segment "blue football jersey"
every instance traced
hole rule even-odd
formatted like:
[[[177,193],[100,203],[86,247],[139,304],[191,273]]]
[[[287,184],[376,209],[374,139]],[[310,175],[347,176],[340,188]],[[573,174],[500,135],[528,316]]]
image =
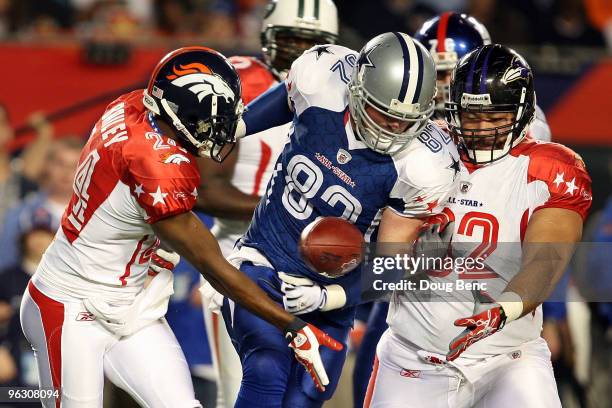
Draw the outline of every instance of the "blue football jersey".
[[[375,241],[379,222],[383,211],[387,208],[403,216],[412,217],[428,216],[440,211],[448,194],[454,187],[460,161],[456,148],[448,136],[431,121],[421,135],[409,144],[407,149],[393,156],[376,153],[358,139],[353,130],[348,111],[348,78],[358,54],[344,47],[329,45],[321,53],[318,46],[306,52],[294,62],[286,82],[289,97],[295,113],[289,141],[277,161],[273,175],[268,184],[266,193],[257,208],[250,226],[240,245],[256,248],[277,271],[305,276],[320,283],[344,285],[347,280],[355,279],[356,271],[339,278],[328,278],[309,269],[298,254],[298,242],[302,230],[317,217],[343,217],[358,227],[367,241]]]

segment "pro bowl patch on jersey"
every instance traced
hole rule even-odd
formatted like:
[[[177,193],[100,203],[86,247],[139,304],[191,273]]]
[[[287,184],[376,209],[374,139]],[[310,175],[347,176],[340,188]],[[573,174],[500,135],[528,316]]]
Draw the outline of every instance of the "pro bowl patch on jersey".
[[[460,188],[459,188],[462,193],[467,193],[471,188],[473,183],[462,181],[460,183]]]
[[[330,170],[342,181],[353,188],[354,188],[356,184],[351,177],[338,167],[333,165],[331,161],[324,155],[316,151],[315,155],[316,159],[326,168]],[[345,164],[349,159],[344,162],[340,164]],[[340,152],[337,153],[340,154]]]

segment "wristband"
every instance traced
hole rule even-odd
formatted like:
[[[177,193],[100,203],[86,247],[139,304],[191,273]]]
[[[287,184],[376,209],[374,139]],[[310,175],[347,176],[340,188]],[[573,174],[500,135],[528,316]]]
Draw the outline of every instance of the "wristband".
[[[291,342],[297,334],[297,332],[303,329],[307,324],[301,319],[297,317],[293,317],[295,318],[285,327],[284,331],[284,335],[288,342]]]
[[[502,308],[506,316],[506,321],[509,322],[513,320],[517,319],[522,315],[523,311],[523,303],[521,297],[517,294],[513,292],[503,292],[497,300],[497,302]]]
[[[323,287],[326,292],[326,301],[324,305],[319,309],[322,311],[328,311],[338,309],[343,307],[346,303],[346,294],[342,286],[335,284]]]

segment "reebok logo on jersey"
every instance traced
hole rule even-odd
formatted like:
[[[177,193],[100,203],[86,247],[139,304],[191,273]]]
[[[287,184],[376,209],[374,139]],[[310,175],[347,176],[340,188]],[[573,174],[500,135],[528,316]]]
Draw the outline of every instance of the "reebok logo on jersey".
[[[466,182],[462,181],[460,183],[460,190],[462,193],[466,193],[471,189],[472,185],[470,182]]]
[[[420,378],[421,374],[421,371],[419,370],[412,370],[402,369],[400,372],[400,376],[410,378]]]
[[[182,163],[190,163],[190,159],[185,156],[179,153],[172,153],[174,154],[169,154],[163,155],[161,156],[163,163],[168,164],[174,164],[179,165]]]
[[[78,321],[93,321],[95,320],[95,316],[92,313],[88,312],[79,312],[75,320]]]

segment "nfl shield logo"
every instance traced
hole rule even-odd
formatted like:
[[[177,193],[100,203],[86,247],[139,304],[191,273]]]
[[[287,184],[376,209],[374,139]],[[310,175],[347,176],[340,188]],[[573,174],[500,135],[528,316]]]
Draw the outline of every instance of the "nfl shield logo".
[[[463,193],[465,193],[469,191],[472,185],[470,182],[462,182],[464,181],[460,182],[460,191]]]
[[[348,162],[352,159],[352,157],[350,153],[343,149],[339,149],[337,153],[337,162],[340,164],[344,164]]]

